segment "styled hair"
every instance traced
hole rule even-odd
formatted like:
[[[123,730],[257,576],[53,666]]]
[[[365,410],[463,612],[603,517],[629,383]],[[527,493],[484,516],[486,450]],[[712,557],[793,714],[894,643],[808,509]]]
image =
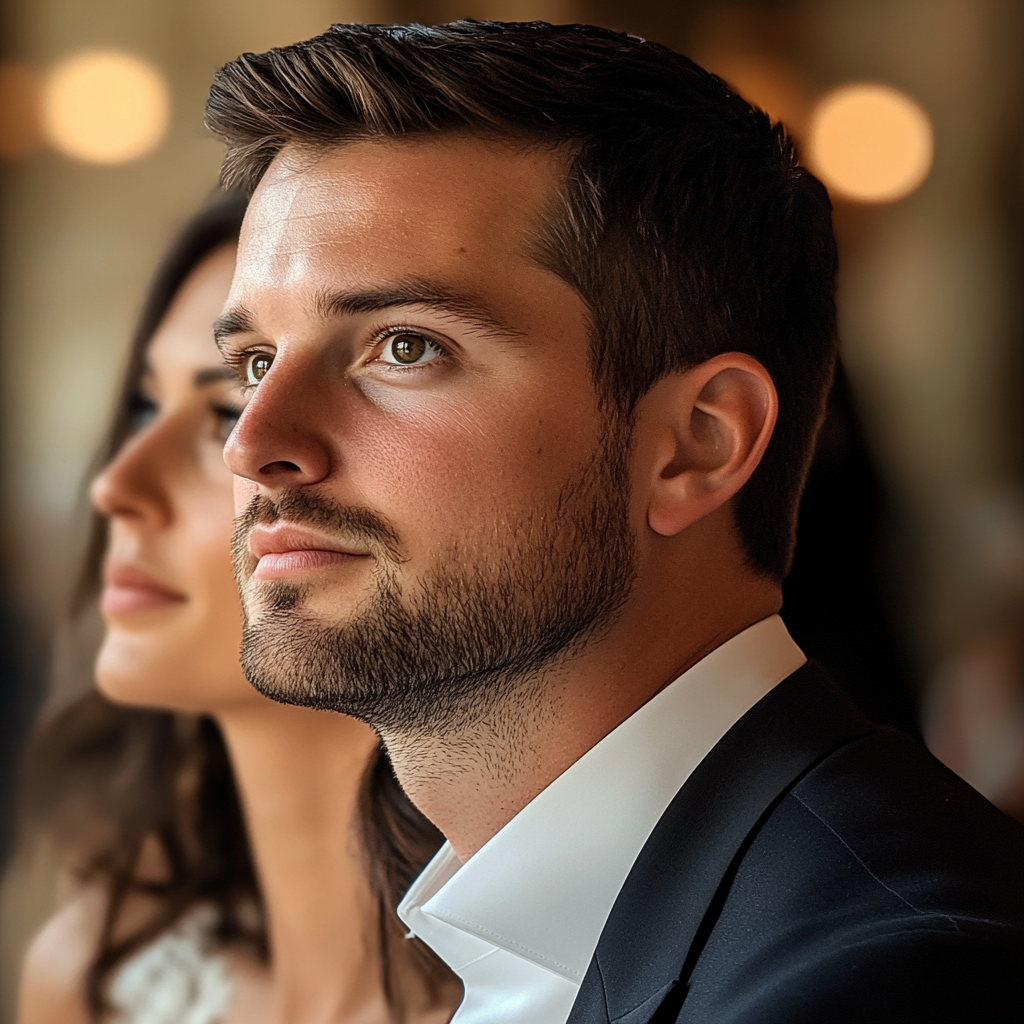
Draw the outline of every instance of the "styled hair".
[[[25,801],[27,814],[50,834],[68,867],[84,882],[100,883],[108,895],[99,940],[85,978],[87,1008],[95,1021],[109,1013],[107,990],[113,973],[127,957],[170,927],[196,903],[212,904],[217,914],[214,941],[246,944],[260,959],[269,956],[262,899],[231,761],[219,726],[211,717],[121,706],[92,688],[38,726],[28,746]],[[405,890],[443,840],[439,832],[414,808],[396,781],[383,748],[377,748],[362,780],[356,829],[376,907],[384,988],[395,1020],[404,1019],[403,983],[413,974],[430,1003],[440,1002],[452,985],[450,972],[422,943],[406,941],[394,910]],[[237,191],[218,194],[179,232],[154,276],[135,332],[109,435],[96,460],[102,466],[114,458],[131,433],[148,344],[185,280],[202,260],[220,246],[237,241],[247,203],[245,195]],[[86,555],[75,594],[73,610],[78,615],[97,596],[108,521],[94,512]],[[120,917],[127,897],[140,892],[148,895],[157,909],[141,924],[125,933]],[[167,874],[158,881],[138,877],[140,856],[147,841],[157,842]]]
[[[550,148],[565,156],[566,175],[536,246],[538,260],[576,289],[591,311],[591,372],[606,407],[628,419],[656,380],[728,351],[748,352],[767,368],[779,393],[779,418],[766,454],[732,506],[749,568],[770,579],[783,579],[792,558],[798,507],[836,356],[834,287],[836,258],[827,190],[802,166],[786,130],[687,58],[653,42],[591,26],[462,21],[437,27],[338,25],[311,40],[260,54],[244,54],[217,72],[207,104],[206,124],[228,143],[221,180],[251,193],[275,156],[287,147],[323,149],[358,140],[414,140],[449,132]]]

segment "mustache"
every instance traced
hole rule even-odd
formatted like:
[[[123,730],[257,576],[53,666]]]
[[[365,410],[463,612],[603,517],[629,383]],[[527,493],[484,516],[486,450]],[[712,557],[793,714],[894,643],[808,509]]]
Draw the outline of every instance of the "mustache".
[[[275,501],[263,495],[255,495],[241,514],[236,517],[231,547],[233,563],[239,572],[253,560],[248,547],[249,534],[255,526],[272,523],[282,519],[301,525],[309,525],[333,536],[355,542],[370,549],[374,556],[381,557],[394,564],[402,562],[399,537],[391,523],[381,514],[366,507],[338,505],[320,496],[298,490],[283,492]]]

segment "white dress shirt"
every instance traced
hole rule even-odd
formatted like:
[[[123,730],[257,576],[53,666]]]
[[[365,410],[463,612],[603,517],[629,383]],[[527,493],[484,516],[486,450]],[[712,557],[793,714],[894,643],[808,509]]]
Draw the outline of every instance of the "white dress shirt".
[[[615,900],[645,842],[685,780],[722,737],[760,699],[807,660],[776,615],[738,634],[679,676],[574,763],[462,865],[446,843],[413,884],[399,908],[400,917],[462,980],[466,993],[452,1024],[565,1024]]]

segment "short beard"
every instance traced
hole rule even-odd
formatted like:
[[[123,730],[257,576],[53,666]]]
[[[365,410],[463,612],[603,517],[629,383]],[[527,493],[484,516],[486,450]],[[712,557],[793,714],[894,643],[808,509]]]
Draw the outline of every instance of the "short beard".
[[[503,517],[486,536],[457,538],[423,578],[417,596],[406,598],[397,576],[399,539],[389,523],[370,509],[334,507],[316,496],[292,490],[275,503],[257,496],[237,523],[233,550],[246,612],[240,660],[248,680],[264,695],[281,702],[342,712],[367,722],[383,735],[432,737],[461,731],[488,717],[538,675],[570,659],[611,625],[629,596],[636,574],[635,540],[629,523],[628,426],[608,430],[601,446],[548,507],[536,507],[513,522]],[[340,537],[356,538],[374,553],[375,593],[345,625],[326,626],[301,611],[305,588],[280,582],[260,585],[257,612],[246,601],[253,564],[246,541],[253,525],[281,518],[327,528]]]

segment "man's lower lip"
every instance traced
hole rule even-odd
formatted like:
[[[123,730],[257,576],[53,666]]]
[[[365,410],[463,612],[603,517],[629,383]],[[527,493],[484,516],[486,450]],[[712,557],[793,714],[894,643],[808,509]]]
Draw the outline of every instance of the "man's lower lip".
[[[295,574],[351,562],[364,557],[343,552],[322,549],[304,550],[265,554],[259,560],[253,572],[253,578],[264,580],[284,578]]]
[[[108,585],[102,589],[100,600],[100,610],[103,615],[113,616],[167,607],[183,603],[182,599],[162,591],[143,588]]]

